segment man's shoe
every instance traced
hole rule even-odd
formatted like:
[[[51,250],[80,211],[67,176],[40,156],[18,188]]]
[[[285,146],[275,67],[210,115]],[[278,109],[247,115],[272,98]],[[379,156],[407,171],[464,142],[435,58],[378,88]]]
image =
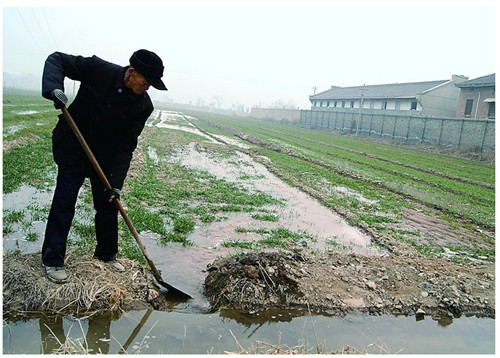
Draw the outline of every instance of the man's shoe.
[[[109,264],[112,269],[117,272],[124,272],[125,270],[124,266],[115,259],[116,260],[109,261],[105,263]]]
[[[52,267],[43,265],[45,266],[45,271],[49,280],[50,280],[55,283],[63,283],[67,282],[67,275],[63,267]]]

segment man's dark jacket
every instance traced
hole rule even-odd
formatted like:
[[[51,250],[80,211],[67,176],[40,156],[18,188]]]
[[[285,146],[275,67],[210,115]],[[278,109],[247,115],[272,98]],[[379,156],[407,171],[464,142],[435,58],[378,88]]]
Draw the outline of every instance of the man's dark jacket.
[[[42,82],[42,96],[51,100],[51,92],[55,89],[60,89],[64,91],[64,77],[82,82],[77,95],[68,109],[108,179],[112,187],[121,189],[129,168],[133,153],[137,145],[138,137],[142,131],[146,121],[154,109],[148,93],[137,95],[130,89],[124,85],[124,76],[128,67],[122,67],[103,60],[95,56],[91,57],[74,56],[56,52],[48,57],[45,63]],[[81,147],[62,113],[52,135],[52,143],[54,159],[60,167],[83,159],[88,176],[90,172],[90,165]]]

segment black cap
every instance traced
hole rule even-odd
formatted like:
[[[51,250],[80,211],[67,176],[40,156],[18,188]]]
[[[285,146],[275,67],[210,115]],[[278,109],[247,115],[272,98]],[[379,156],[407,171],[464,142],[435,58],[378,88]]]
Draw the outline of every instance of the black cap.
[[[155,88],[159,90],[167,90],[167,89],[161,78],[163,75],[164,67],[161,58],[153,52],[144,49],[140,49],[132,54],[130,61],[130,65],[142,75],[143,75],[148,82]]]

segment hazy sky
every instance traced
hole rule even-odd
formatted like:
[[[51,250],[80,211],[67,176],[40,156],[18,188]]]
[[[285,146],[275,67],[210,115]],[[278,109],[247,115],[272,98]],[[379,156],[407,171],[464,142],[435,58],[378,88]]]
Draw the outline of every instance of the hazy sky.
[[[3,72],[15,74],[31,73],[40,78],[46,56],[55,51],[88,56],[95,55],[121,65],[127,65],[130,55],[137,49],[146,48],[155,52],[163,59],[166,68],[164,79],[169,92],[149,90],[153,98],[169,98],[177,102],[195,104],[201,99],[208,105],[216,95],[223,98],[222,107],[229,108],[234,104],[244,104],[245,108],[255,106],[269,106],[278,101],[292,103],[301,108],[310,108],[309,98],[315,86],[318,93],[327,90],[331,85],[349,86],[450,79],[453,73],[475,78],[495,72],[495,22],[497,10],[493,1],[458,2],[459,6],[450,6],[446,3],[401,1],[408,6],[372,1],[349,2],[321,1],[287,1],[292,6],[283,6],[281,2],[240,1],[213,3],[190,1],[172,3],[168,6],[157,6],[153,3],[141,2],[141,7],[131,5],[139,2],[120,2],[126,5],[118,7],[107,1],[86,1],[90,6],[81,5],[65,7],[54,2],[3,2]],[[235,3],[248,5],[230,6]]]

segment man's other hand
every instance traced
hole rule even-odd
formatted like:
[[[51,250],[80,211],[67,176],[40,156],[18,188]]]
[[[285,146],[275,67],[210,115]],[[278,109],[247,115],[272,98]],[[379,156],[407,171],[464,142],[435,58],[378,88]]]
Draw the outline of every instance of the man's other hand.
[[[51,92],[51,99],[52,99],[54,103],[54,107],[57,109],[61,109],[66,106],[66,104],[68,100],[66,96],[63,91],[59,89],[56,89]]]

